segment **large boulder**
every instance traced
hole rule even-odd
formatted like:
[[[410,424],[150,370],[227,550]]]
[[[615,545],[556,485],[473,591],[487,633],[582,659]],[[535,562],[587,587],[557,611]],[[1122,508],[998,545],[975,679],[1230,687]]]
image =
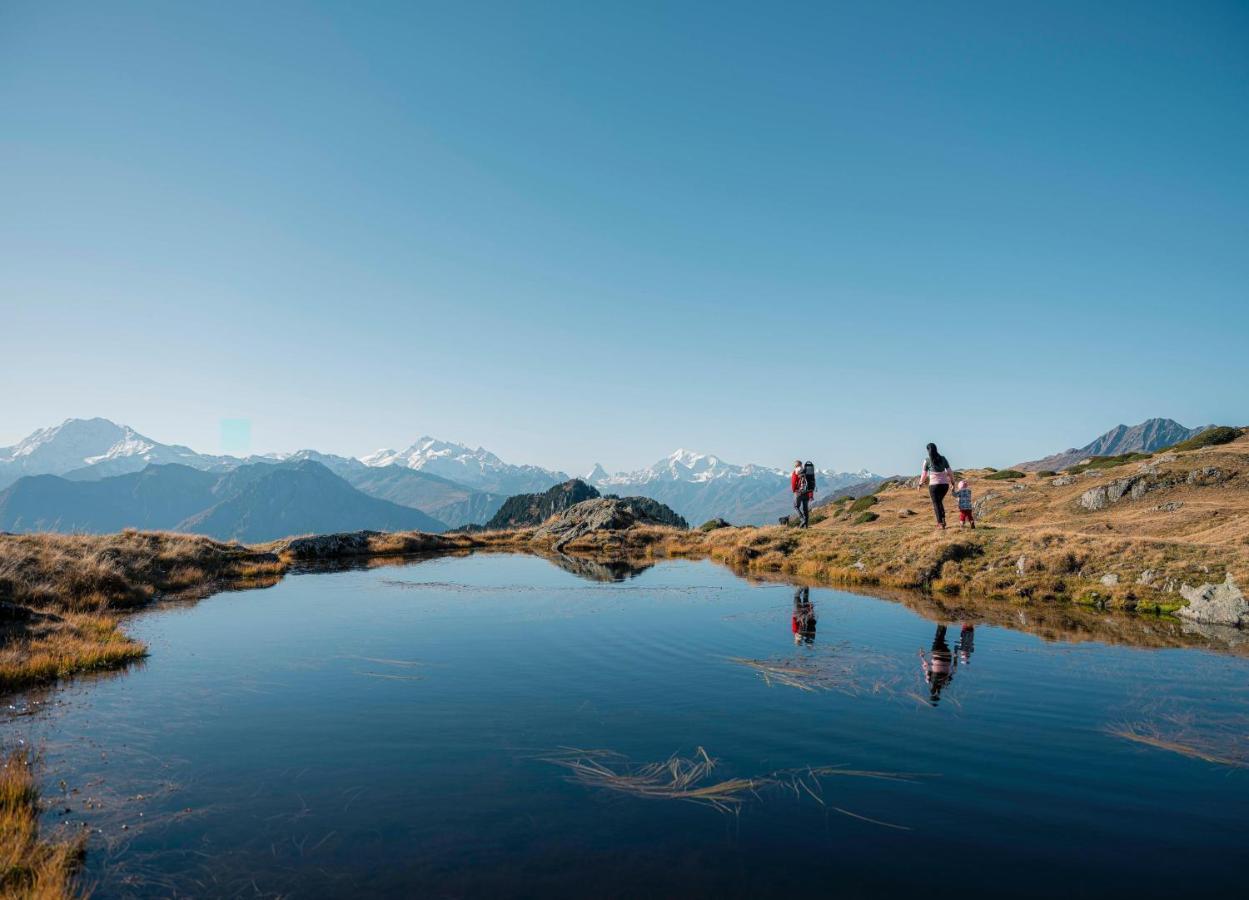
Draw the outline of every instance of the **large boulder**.
[[[662,504],[648,498],[600,498],[583,501],[550,518],[534,534],[534,541],[553,541],[553,546],[557,549],[583,536],[600,531],[622,531],[637,525],[674,525],[682,528],[687,527],[684,519]]]
[[[554,514],[564,511],[581,502],[601,497],[598,490],[580,479],[572,479],[541,493],[523,494],[511,496],[485,525],[486,530],[509,529],[540,525]]]
[[[1249,603],[1229,572],[1222,584],[1205,584],[1198,587],[1191,587],[1186,584],[1180,587],[1180,594],[1189,602],[1187,606],[1176,611],[1178,615],[1196,622],[1207,624],[1229,625],[1238,627],[1249,624]]]

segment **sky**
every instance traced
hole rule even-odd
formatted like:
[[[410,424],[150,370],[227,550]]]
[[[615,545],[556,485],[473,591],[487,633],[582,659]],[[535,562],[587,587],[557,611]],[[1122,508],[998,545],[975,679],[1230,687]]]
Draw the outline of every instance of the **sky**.
[[[1084,443],[1112,426],[1165,415],[1187,424],[1249,423],[1249,5],[1242,2],[862,3],[84,3],[0,1],[0,446],[67,417],[107,416],[159,440],[208,452],[317,450],[358,455],[431,435],[569,472],[639,468],[681,447],[782,467],[798,456],[838,470],[910,471],[932,440],[956,463],[1000,466]]]

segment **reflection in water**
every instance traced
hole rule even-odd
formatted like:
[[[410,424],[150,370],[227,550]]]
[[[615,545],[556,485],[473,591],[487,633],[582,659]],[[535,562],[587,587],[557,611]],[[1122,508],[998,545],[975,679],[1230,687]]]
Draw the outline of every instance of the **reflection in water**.
[[[1249,677],[1246,660],[1185,651],[1158,655],[1096,645],[1049,645],[1018,630],[1039,623],[1046,640],[1077,626],[1081,640],[1130,620],[1116,616],[1100,631],[1086,612],[1029,607],[1030,624],[1009,618],[1010,609],[943,597],[912,600],[919,612],[863,596],[782,584],[748,585],[709,563],[663,562],[628,585],[595,583],[535,558],[480,554],[420,563],[405,571],[359,569],[338,577],[291,578],[261,595],[229,596],[133,619],[127,625],[155,649],[145,666],[120,677],[62,685],[58,701],[0,723],[0,733],[23,738],[43,755],[48,825],[85,822],[91,834],[85,876],[100,896],[347,895],[386,896],[813,896],[831,882],[852,896],[901,896],[932,889],[932,873],[976,847],[986,850],[958,872],[959,897],[1045,896],[1051,885],[1020,877],[1043,859],[1083,896],[1235,895],[1243,886],[1243,813],[1249,793],[1243,774]],[[1165,809],[1172,854],[1147,868],[1117,848],[1157,842],[1157,820],[1141,809]],[[973,659],[977,629],[992,649],[977,661],[976,682],[949,694],[952,676]],[[970,687],[978,687],[974,715],[952,716]],[[708,809],[732,812],[731,840]],[[1059,772],[1043,784],[1048,802],[1035,803],[1039,773]],[[904,770],[933,775],[907,783],[888,777]],[[817,643],[814,600],[827,618]]]
[[[947,625],[942,623],[937,625],[930,656],[926,657],[922,648],[919,652],[923,673],[930,692],[929,702],[934,706],[939,703],[941,691],[952,682],[957,662],[946,640]]]
[[[794,598],[794,607],[791,622],[791,626],[795,644],[803,643],[810,645],[815,642],[817,619],[810,597],[810,588],[800,586],[795,589]]]
[[[599,559],[580,556],[573,556],[563,553],[551,553],[541,555],[556,566],[586,580],[611,583],[620,582],[633,578],[649,569],[655,564],[651,561],[632,561],[624,559]]]
[[[967,623],[963,623],[960,634],[960,637],[956,647],[959,663],[965,666],[969,665],[971,656],[974,651],[974,645],[975,629],[973,624]]]

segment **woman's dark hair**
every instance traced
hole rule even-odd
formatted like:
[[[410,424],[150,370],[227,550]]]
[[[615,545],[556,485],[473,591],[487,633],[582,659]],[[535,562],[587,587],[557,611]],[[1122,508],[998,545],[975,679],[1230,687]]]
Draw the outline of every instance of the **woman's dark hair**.
[[[935,443],[930,443],[926,445],[930,469],[938,472],[950,469],[949,461],[939,452]]]

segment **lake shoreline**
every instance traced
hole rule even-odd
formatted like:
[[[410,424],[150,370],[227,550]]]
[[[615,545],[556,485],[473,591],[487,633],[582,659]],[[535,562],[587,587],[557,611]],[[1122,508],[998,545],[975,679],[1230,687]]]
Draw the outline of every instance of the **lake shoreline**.
[[[299,537],[250,546],[173,533],[128,531],[113,535],[0,535],[0,627],[5,638],[0,654],[0,694],[86,672],[120,668],[146,655],[146,647],[123,633],[121,617],[161,599],[198,599],[220,591],[258,589],[274,585],[287,574],[307,566],[401,562],[422,556],[492,551],[557,557],[593,565],[653,564],[666,559],[709,559],[745,576],[856,590],[975,618],[980,610],[1044,613],[1043,618],[1094,620],[1109,610],[1167,618],[1185,605],[1176,583],[1108,585],[1094,574],[1124,561],[1140,544],[1127,538],[983,527],[975,531],[934,533],[922,526],[900,525],[853,533],[829,520],[807,530],[778,526],[680,530],[661,526],[636,526],[620,531],[594,531],[555,547],[532,528],[440,534],[365,532]],[[1193,578],[1218,582],[1203,547],[1173,544],[1152,548],[1193,573]],[[1145,642],[1155,646],[1174,646],[1200,642],[1203,631],[1215,643],[1239,647],[1241,631],[1185,622],[1187,639],[1173,634]],[[1069,571],[1077,558],[1082,572]],[[1083,631],[1106,631],[1085,624]]]

